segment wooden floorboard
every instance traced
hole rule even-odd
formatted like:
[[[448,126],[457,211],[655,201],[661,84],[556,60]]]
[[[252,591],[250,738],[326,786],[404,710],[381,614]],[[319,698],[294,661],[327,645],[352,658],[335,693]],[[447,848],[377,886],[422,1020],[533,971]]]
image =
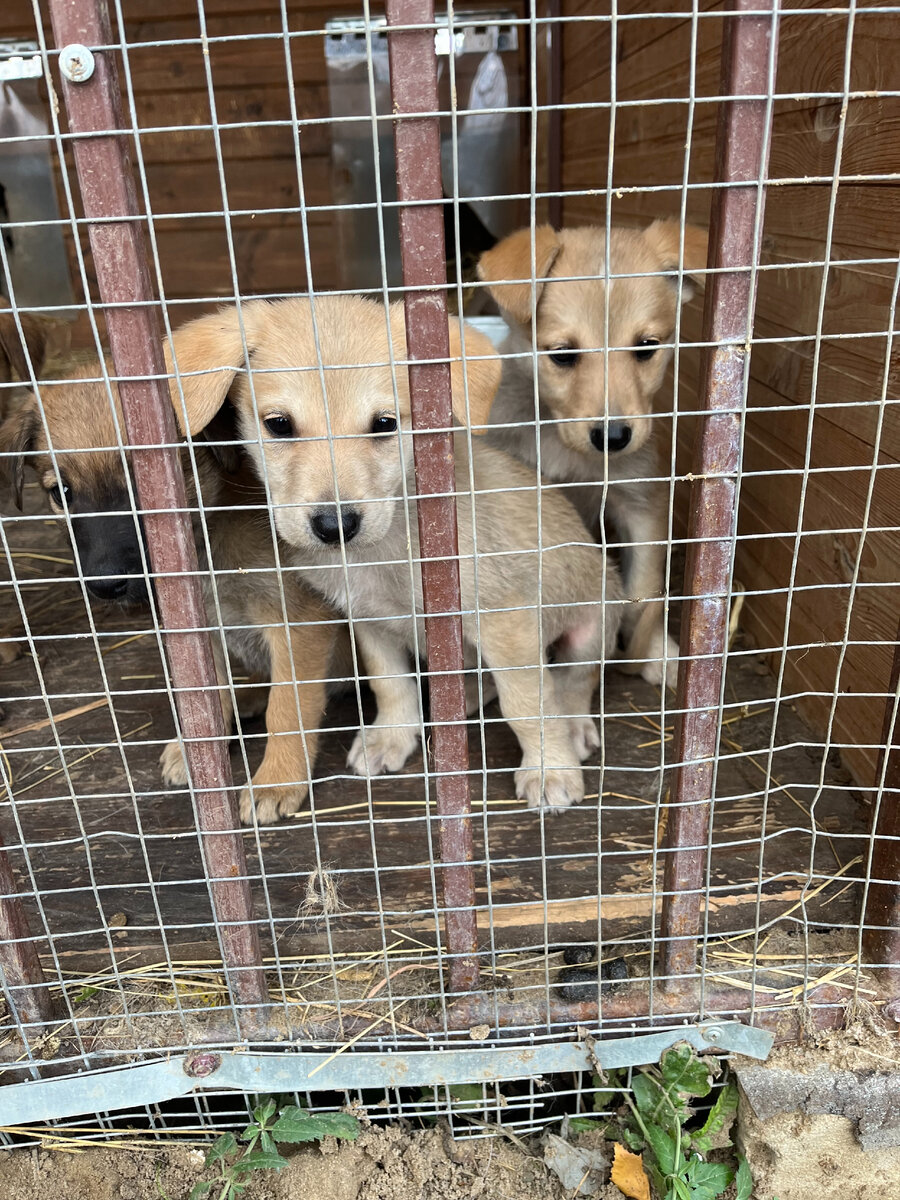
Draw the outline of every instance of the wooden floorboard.
[[[0,804],[0,829],[24,892],[44,961],[99,963],[111,956],[143,959],[215,957],[215,933],[188,796],[162,787],[156,760],[173,727],[162,661],[145,612],[95,607],[89,620],[78,584],[59,581],[71,571],[71,554],[55,521],[6,523],[38,653],[0,668],[1,743],[14,802]],[[603,688],[605,771],[593,760],[586,770],[592,799],[558,816],[528,812],[514,798],[515,740],[493,705],[487,712],[488,773],[483,774],[477,726],[470,737],[479,928],[484,952],[597,939],[598,889],[604,941],[645,944],[654,924],[654,872],[660,888],[663,856],[654,853],[669,786],[661,767],[658,691],[610,669]],[[266,953],[368,952],[399,931],[434,945],[440,917],[440,871],[431,865],[438,831],[426,808],[422,756],[414,755],[402,776],[367,781],[345,774],[344,757],[360,718],[352,696],[332,705],[317,767],[313,820],[309,806],[289,823],[245,833],[248,868]],[[710,934],[745,932],[761,921],[796,922],[798,900],[809,897],[806,919],[828,925],[855,924],[858,898],[853,868],[817,893],[818,886],[862,852],[868,812],[832,753],[820,788],[822,745],[787,702],[779,710],[770,779],[767,769],[775,682],[751,652],[734,655],[727,680],[728,723],[725,727],[708,857],[711,890],[705,911]],[[344,907],[327,921],[303,909],[311,874],[319,864],[330,872]],[[252,770],[262,751],[263,723],[255,718],[242,730]],[[9,585],[0,588],[0,629],[14,628],[15,598]],[[245,778],[241,748],[235,739],[231,755],[237,784]],[[49,723],[40,682],[49,694],[55,725]],[[114,698],[112,713],[104,698],[104,676]],[[99,656],[90,633],[92,620],[98,632]]]

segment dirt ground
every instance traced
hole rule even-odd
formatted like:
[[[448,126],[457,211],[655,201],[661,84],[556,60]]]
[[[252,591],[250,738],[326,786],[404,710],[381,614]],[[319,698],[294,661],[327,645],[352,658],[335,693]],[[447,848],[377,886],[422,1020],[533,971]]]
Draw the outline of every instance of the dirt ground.
[[[501,1137],[454,1142],[445,1128],[415,1131],[395,1126],[366,1129],[355,1143],[339,1143],[329,1138],[320,1145],[288,1149],[289,1165],[279,1173],[269,1172],[248,1187],[245,1200],[439,1200],[466,1200],[482,1197],[498,1200],[560,1200],[571,1195],[547,1169],[536,1145],[525,1149]],[[202,1150],[161,1147],[142,1150],[95,1149],[78,1153],[14,1150],[0,1155],[0,1196],[5,1200],[170,1200],[186,1200],[193,1184],[204,1176]],[[595,1194],[596,1200],[623,1200],[618,1188],[608,1185]]]

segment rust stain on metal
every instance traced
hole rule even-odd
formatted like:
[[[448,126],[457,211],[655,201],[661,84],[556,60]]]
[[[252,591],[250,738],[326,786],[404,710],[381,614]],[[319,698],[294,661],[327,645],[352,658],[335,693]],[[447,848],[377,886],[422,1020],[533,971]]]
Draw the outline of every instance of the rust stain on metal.
[[[127,435],[133,446],[132,467],[144,524],[172,682],[176,690],[180,722],[195,790],[202,847],[232,996],[242,1006],[260,1005],[268,1000],[233,792],[209,636],[203,630],[206,618],[196,573],[198,568],[177,444],[179,439],[165,381],[151,378],[165,375],[161,326],[144,250],[139,208],[126,143],[129,133],[123,116],[114,57],[110,51],[96,51],[94,74],[85,82],[60,81],[70,128],[76,134],[73,150],[100,294],[106,309],[105,316],[115,373],[122,378],[119,388]],[[50,0],[50,12],[56,44],[110,45],[113,41],[105,2],[85,0],[78,4]],[[237,863],[242,880],[227,879],[231,863]]]
[[[410,363],[409,372],[413,430],[435,430],[413,434],[423,593],[432,726],[430,736],[439,826],[447,947],[450,958],[450,985],[452,991],[466,991],[478,986],[477,930],[470,809],[462,632],[457,538],[450,374],[448,363]],[[408,289],[404,301],[409,359],[448,359],[449,353],[439,125],[436,117],[416,115],[439,111],[433,0],[387,0],[387,26],[424,26],[388,32],[393,111],[404,119],[394,122],[403,282]]]
[[[674,749],[676,765],[665,851],[661,972],[674,988],[680,977],[695,975],[716,752],[719,739],[719,701],[727,647],[731,548],[736,532],[736,475],[738,471],[746,353],[752,330],[751,269],[760,252],[755,237],[757,211],[765,196],[756,183],[767,171],[766,139],[768,114],[765,100],[741,98],[766,93],[772,41],[777,35],[775,0],[736,0],[736,14],[726,18],[720,95],[734,97],[720,106],[716,153],[716,181],[732,185],[715,192],[710,234],[710,266],[718,269],[707,286],[703,340],[710,344],[701,381],[701,395],[706,415],[700,430],[693,469],[686,574],[687,601],[683,615]]]

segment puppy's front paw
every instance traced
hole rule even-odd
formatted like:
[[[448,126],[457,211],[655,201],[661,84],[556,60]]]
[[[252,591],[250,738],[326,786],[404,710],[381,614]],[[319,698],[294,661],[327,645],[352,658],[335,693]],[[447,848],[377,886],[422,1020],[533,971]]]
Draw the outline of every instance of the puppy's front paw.
[[[169,742],[164,748],[160,756],[160,768],[164,785],[171,787],[182,787],[187,785],[188,779],[185,758],[180,742],[176,739]]]
[[[240,794],[240,818],[242,823],[249,825],[253,823],[253,810],[255,806],[257,822],[262,825],[273,823],[298,811],[306,800],[309,788],[306,758],[300,745],[292,745],[293,739],[286,738],[270,739],[264,756],[252,779],[252,789],[246,786]]]
[[[662,686],[664,677],[663,644],[665,644],[665,683],[667,687],[674,690],[677,680],[679,647],[674,638],[667,634],[664,638],[661,630],[650,642],[645,657],[650,660],[643,664],[641,671],[642,678],[656,686]]]
[[[629,661],[621,664],[620,670],[628,674],[638,674],[649,683],[659,687],[663,684],[664,672],[663,654],[665,649],[665,682],[668,687],[674,689],[677,678],[679,649],[678,644],[661,626],[657,626],[648,633],[645,625],[643,631],[639,628],[631,639],[625,652],[625,656]]]
[[[305,803],[308,793],[308,785],[304,783],[288,785],[273,785],[259,784],[254,776],[252,795],[249,786],[243,789],[240,796],[240,817],[242,824],[253,825],[253,810],[255,805],[257,822],[261,825],[274,823],[297,812]]]
[[[526,800],[530,808],[544,807],[559,810],[580,802],[584,795],[583,775],[580,769],[548,769],[544,771],[542,789],[540,769],[531,767],[523,767],[516,772],[515,779],[517,797]]]
[[[580,762],[585,762],[600,745],[600,736],[593,718],[586,716],[584,717],[569,717],[569,723],[574,747]]]
[[[365,728],[365,748],[362,731],[357,734],[347,758],[347,766],[356,773],[363,776],[398,772],[418,746],[418,735],[416,729],[400,726],[392,727],[373,725]]]

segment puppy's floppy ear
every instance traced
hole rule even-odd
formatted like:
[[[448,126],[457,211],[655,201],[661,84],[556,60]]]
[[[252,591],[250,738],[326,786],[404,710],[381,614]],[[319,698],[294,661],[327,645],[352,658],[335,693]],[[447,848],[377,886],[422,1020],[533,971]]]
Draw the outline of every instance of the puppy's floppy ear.
[[[0,483],[9,488],[18,510],[22,511],[25,470],[28,461],[25,456],[37,448],[37,441],[42,427],[35,398],[32,394],[17,410],[0,425],[0,479]]]
[[[530,228],[523,228],[505,238],[480,258],[477,270],[478,276],[485,284],[489,293],[499,306],[520,324],[530,324],[532,311],[532,232]],[[549,224],[534,228],[534,301],[536,305],[543,288],[543,280],[547,277],[561,248],[557,234]],[[504,284],[496,282],[503,280],[519,280],[524,282]]]
[[[502,366],[493,343],[484,335],[465,322],[465,371],[462,359],[461,320],[451,315],[449,322],[449,340],[452,406],[454,419],[462,424],[470,424],[476,428],[487,424],[489,411],[500,382]],[[408,356],[406,337],[404,306],[402,302],[394,302],[390,307],[391,330],[395,357],[399,359]],[[468,413],[466,402],[466,388],[468,388]]]
[[[0,359],[4,360],[0,367],[6,366],[5,379],[10,380],[10,366],[22,382],[28,383],[31,378],[25,352],[26,347],[35,376],[39,377],[42,373],[47,352],[48,328],[45,322],[28,314],[20,314],[19,318],[24,336],[24,344],[8,302],[3,299],[0,303]]]
[[[451,317],[450,326],[451,380],[453,413],[458,422],[471,425],[474,432],[484,432],[479,428],[487,425],[491,406],[500,383],[502,367],[497,351],[490,339],[467,323],[465,327],[465,364],[462,360],[461,322]]]
[[[702,273],[707,266],[708,232],[694,225],[684,225],[682,303],[692,299],[696,289],[703,290],[705,279]],[[644,233],[644,237],[658,261],[661,269],[667,272],[677,273],[680,256],[681,225],[678,220],[656,220]]]
[[[198,434],[208,426],[223,405],[237,373],[244,365],[244,342],[241,331],[242,322],[248,350],[253,352],[263,301],[243,303],[239,317],[238,308],[231,306],[192,321],[173,332],[170,345],[165,348],[167,371],[174,376],[176,363],[180,377],[169,379],[170,393],[178,425],[182,433]]]

